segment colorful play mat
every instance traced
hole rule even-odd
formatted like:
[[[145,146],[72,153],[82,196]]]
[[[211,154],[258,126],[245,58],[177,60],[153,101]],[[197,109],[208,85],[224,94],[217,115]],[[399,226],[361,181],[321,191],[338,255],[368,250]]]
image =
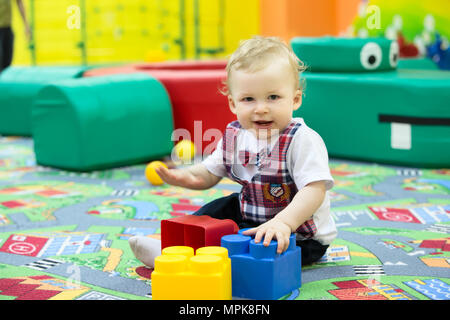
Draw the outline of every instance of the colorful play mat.
[[[0,137],[0,300],[32,299],[87,300],[148,300],[152,298],[150,277],[152,270],[145,267],[133,256],[127,241],[133,235],[160,237],[160,220],[192,213],[207,202],[239,190],[240,186],[226,179],[210,190],[194,191],[166,185],[154,187],[147,182],[144,175],[145,164],[87,173],[78,173],[53,169],[36,165],[32,138]],[[419,169],[331,159],[330,165],[336,186],[331,190],[332,212],[340,233],[319,263],[302,268],[302,287],[286,295],[281,299],[294,300],[445,300],[450,299],[450,169]]]

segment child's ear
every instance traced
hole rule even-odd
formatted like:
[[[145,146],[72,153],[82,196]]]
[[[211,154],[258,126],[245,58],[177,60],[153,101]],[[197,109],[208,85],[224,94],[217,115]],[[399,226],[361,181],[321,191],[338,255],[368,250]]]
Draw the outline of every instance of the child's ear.
[[[293,104],[294,110],[295,110],[299,109],[302,103],[302,91],[299,89],[298,88],[295,92]]]
[[[232,113],[235,114],[236,114],[236,107],[234,103],[233,99],[231,95],[228,95],[227,97],[228,99],[229,107]]]

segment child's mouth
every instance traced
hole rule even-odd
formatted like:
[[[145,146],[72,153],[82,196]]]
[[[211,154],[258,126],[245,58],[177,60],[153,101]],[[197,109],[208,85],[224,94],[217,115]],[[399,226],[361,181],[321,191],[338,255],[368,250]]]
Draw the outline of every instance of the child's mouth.
[[[272,125],[273,121],[254,121],[255,124],[257,128],[268,128]]]

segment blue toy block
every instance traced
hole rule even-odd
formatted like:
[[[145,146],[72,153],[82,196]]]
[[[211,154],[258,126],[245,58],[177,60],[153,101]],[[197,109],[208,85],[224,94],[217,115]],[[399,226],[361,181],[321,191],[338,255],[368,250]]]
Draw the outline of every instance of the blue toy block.
[[[243,235],[241,230],[238,234],[226,235],[221,238],[221,246],[227,248],[231,259],[232,271],[232,293],[233,297],[263,300],[273,300],[278,299],[296,289],[301,288],[301,248],[295,245],[295,235],[291,234],[289,248],[281,254],[276,254],[277,246],[277,241],[273,241],[266,247],[261,243],[257,243],[249,236]]]

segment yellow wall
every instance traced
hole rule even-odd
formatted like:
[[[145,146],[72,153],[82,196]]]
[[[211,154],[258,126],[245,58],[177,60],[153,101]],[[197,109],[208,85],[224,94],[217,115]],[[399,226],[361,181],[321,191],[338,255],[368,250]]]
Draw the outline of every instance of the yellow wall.
[[[26,42],[23,25],[17,9],[14,4],[13,17],[13,26],[16,37],[13,65],[30,65],[35,61],[37,65],[54,65],[81,64],[85,59],[88,64],[141,61],[178,60],[182,57],[181,49],[175,40],[180,39],[180,0],[84,0],[86,11],[86,20],[76,10],[83,5],[83,0],[24,0],[28,17],[31,21],[31,7],[34,1],[34,21],[35,51],[34,58]],[[199,41],[202,48],[212,49],[220,47],[219,34],[219,26],[223,26],[225,51],[215,54],[201,54],[198,58],[222,58],[231,53],[241,40],[259,33],[259,0],[224,0],[223,20],[221,20],[221,0],[199,0],[199,22],[200,36]],[[185,58],[190,59],[196,58],[194,11],[195,0],[185,0]],[[76,23],[85,23],[86,29]],[[84,51],[82,47],[84,39],[86,46]]]

